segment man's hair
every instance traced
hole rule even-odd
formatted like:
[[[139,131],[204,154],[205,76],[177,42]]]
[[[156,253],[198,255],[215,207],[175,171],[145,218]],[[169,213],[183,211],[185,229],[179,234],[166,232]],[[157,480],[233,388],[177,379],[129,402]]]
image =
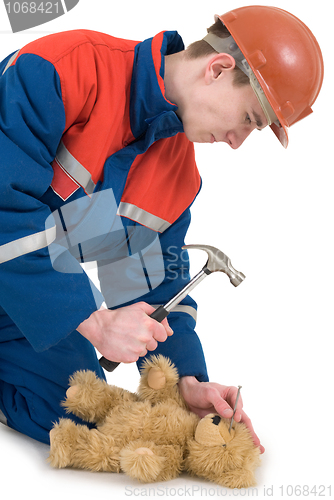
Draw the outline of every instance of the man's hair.
[[[195,42],[194,42],[187,47],[186,54],[188,57],[194,59],[206,56],[211,54],[216,53],[215,49],[204,40],[200,40]],[[220,20],[217,20],[212,26],[207,29],[207,33],[212,33],[221,38],[226,38],[230,36],[230,33]],[[242,86],[250,83],[248,76],[244,73],[235,65],[234,71],[234,75],[233,84],[237,86]]]

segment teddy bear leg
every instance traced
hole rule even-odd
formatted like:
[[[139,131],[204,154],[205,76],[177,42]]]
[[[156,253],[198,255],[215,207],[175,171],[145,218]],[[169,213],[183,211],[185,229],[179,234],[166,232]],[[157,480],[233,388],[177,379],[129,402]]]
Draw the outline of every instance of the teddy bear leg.
[[[77,371],[70,379],[70,386],[66,394],[66,399],[62,404],[67,410],[84,420],[91,422],[99,423],[103,421],[106,415],[111,411],[113,407],[124,401],[137,399],[135,395],[123,389],[108,385],[105,381],[100,379],[91,371]]]
[[[106,436],[95,429],[90,430],[88,427],[77,424],[68,419],[63,419],[50,431],[50,444],[51,442],[49,462],[52,466],[61,468],[70,466],[95,471],[100,471],[119,472],[119,448],[114,446],[113,439]]]
[[[120,447],[115,446],[113,438],[109,436],[106,436],[96,429],[92,429],[87,432],[85,438],[79,440],[73,459],[73,466],[79,468],[95,471],[118,472],[120,471],[119,455]]]
[[[62,468],[73,465],[72,464],[73,453],[75,452],[76,445],[80,431],[79,427],[84,427],[78,425],[70,419],[60,419],[59,423],[55,424],[53,428],[50,432],[50,452],[48,460],[53,467]]]
[[[144,483],[171,480],[179,475],[182,467],[183,454],[181,448],[177,446],[167,445],[157,445],[151,442],[136,442],[131,443],[120,452],[120,462],[121,468],[127,475]]]

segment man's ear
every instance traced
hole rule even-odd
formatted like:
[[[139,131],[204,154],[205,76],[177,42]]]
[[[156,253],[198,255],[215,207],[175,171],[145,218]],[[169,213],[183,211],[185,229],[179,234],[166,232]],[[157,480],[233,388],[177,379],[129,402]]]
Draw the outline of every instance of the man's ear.
[[[235,59],[230,55],[225,53],[221,53],[212,57],[208,63],[206,69],[205,74],[205,78],[207,85],[221,76],[224,71],[229,71],[235,69]]]

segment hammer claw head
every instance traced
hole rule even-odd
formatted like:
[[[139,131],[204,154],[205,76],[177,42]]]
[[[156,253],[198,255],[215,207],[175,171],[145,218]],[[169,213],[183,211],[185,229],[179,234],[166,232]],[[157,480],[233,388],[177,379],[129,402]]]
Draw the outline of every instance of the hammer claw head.
[[[186,245],[181,248],[186,249],[196,249],[203,250],[207,253],[208,259],[206,264],[203,269],[207,269],[210,273],[218,271],[223,272],[228,275],[230,281],[234,286],[238,286],[245,278],[244,274],[235,270],[231,263],[230,259],[220,250],[212,246],[206,245],[199,245],[193,244],[191,245]]]

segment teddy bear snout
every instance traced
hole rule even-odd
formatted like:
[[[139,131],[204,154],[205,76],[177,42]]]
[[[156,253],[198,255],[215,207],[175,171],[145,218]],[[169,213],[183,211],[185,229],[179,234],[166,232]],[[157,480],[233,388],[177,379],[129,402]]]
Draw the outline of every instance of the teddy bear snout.
[[[221,417],[218,415],[214,415],[216,416],[212,417],[212,420],[213,424],[218,426],[221,420]]]
[[[219,415],[209,414],[202,418],[199,422],[196,429],[195,434],[195,439],[199,444],[203,444],[205,446],[214,446],[221,445],[226,443],[226,439],[224,439],[220,432],[220,425],[222,420]]]

